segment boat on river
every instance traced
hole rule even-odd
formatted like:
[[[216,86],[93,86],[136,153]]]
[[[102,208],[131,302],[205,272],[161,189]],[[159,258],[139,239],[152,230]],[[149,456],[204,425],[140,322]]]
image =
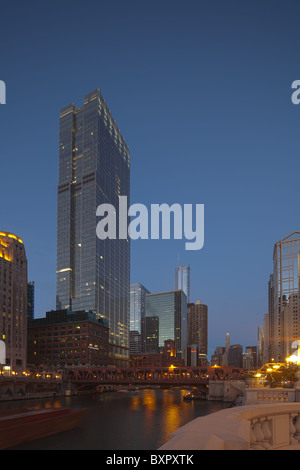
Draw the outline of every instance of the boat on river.
[[[184,400],[204,400],[206,399],[206,395],[205,391],[201,391],[202,390],[198,391],[193,391],[186,394],[183,397]]]
[[[79,425],[83,417],[86,413],[86,409],[68,408],[50,408],[37,410],[24,408],[19,409],[0,411],[0,449],[7,449],[23,443],[31,441],[69,430]]]

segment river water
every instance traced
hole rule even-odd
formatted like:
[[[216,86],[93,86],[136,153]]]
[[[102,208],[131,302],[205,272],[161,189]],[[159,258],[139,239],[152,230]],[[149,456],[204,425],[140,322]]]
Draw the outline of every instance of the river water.
[[[227,403],[202,400],[204,401],[183,401],[183,395],[188,391],[181,389],[144,389],[144,390],[125,392],[110,392],[99,394],[92,394],[45,400],[36,400],[0,403],[0,409],[4,409],[31,406],[36,408],[53,406],[58,407],[84,407],[87,412],[80,425],[72,430],[20,445],[13,449],[38,450],[156,450],[169,439],[171,433],[191,420],[228,407]]]

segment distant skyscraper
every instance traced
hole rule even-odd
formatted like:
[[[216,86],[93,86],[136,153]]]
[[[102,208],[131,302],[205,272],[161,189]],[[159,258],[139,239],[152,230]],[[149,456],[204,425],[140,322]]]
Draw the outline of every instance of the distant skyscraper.
[[[170,340],[175,342],[176,356],[183,359],[184,357],[187,345],[187,303],[185,293],[181,290],[150,294],[146,295],[146,317],[158,317],[159,340],[158,345],[161,351],[164,346],[164,342]],[[146,335],[148,336],[147,331],[146,327]]]
[[[27,291],[27,316],[28,320],[30,320],[34,319],[34,305],[35,289],[35,285],[33,281],[29,281],[31,282],[28,282]]]
[[[146,294],[151,294],[142,284],[138,283],[130,284],[130,331],[138,331],[141,335],[141,321],[145,316],[145,312]]]
[[[198,354],[198,364],[201,365],[206,363],[207,358],[208,340],[208,309],[207,305],[203,304],[198,300],[196,304],[192,303],[187,303],[187,342],[188,346],[195,345],[197,346]]]
[[[190,303],[191,292],[190,285],[190,266],[182,267],[178,265],[175,270],[175,290],[183,290],[187,298],[187,303]]]
[[[228,352],[228,364],[226,365],[233,367],[238,367],[242,368],[243,366],[243,346],[239,344],[235,344],[230,346]]]
[[[287,302],[292,302],[296,309],[296,302],[298,307],[298,301],[295,302],[295,298],[294,294],[298,294],[299,288],[299,271],[300,265],[299,261],[300,245],[300,232],[296,231],[277,242],[274,247],[273,262],[273,296],[271,299],[273,306],[270,313],[271,349],[274,360],[278,362],[285,361],[287,352],[289,351],[295,335],[299,340],[300,328],[299,310],[295,311],[291,304],[291,308],[287,309]],[[294,322],[294,330],[287,316],[292,315],[292,322]]]
[[[228,355],[230,347],[230,334],[228,333],[226,333],[225,344],[225,350],[223,358],[223,365],[227,366],[228,364]]]
[[[5,342],[6,356],[6,364],[13,371],[24,371],[27,366],[27,261],[25,249],[22,240],[13,234],[5,232],[0,232],[0,310],[1,314],[0,327],[0,341]]]
[[[129,205],[130,179],[130,158],[128,148],[99,91],[99,89],[85,96],[83,106],[76,108],[73,103],[62,109],[60,113],[59,154],[59,176],[57,202],[57,277],[56,285],[57,309],[69,309],[73,311],[89,310],[109,322],[110,340],[110,363],[120,366],[129,364],[129,317],[130,265],[130,238],[113,240],[108,239],[100,240],[96,234],[97,219],[96,210],[99,205],[105,203],[112,204],[116,210],[118,222],[119,196],[127,196]]]

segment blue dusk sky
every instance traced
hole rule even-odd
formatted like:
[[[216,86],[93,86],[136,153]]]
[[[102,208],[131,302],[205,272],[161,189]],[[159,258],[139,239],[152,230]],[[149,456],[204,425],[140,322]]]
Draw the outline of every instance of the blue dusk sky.
[[[58,175],[58,130],[60,109],[72,102],[80,107],[84,95],[99,87],[129,147],[131,155],[131,203],[141,203],[149,207],[153,203],[205,204],[205,245],[200,251],[185,251],[185,240],[140,240],[131,242],[131,282],[142,282],[152,293],[174,289],[174,271],[177,264],[190,265],[192,302],[199,299],[209,307],[209,356],[217,346],[225,345],[225,333],[230,332],[231,344],[253,345],[257,344],[257,329],[267,311],[267,283],[271,272],[274,243],[300,227],[299,198],[300,108],[291,103],[292,82],[300,78],[299,48],[300,36],[300,3],[296,0],[161,0],[57,1],[45,2],[29,1],[2,2],[0,38],[0,79],[6,82],[8,103],[0,106],[1,203],[0,210],[0,230],[12,232],[23,239],[27,252],[29,280],[34,280],[36,285],[35,316],[44,316],[46,311],[55,308],[56,234],[56,195]]]

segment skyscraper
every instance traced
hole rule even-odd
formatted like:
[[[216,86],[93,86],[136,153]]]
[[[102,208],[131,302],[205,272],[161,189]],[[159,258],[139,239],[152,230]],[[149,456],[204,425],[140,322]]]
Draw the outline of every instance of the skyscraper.
[[[270,325],[271,336],[270,340],[272,345],[271,350],[275,360],[279,362],[286,360],[286,355],[295,339],[294,335],[300,333],[300,322],[298,304],[298,300],[294,294],[298,294],[299,288],[299,271],[300,265],[299,261],[300,245],[300,231],[295,231],[277,242],[274,247],[273,262],[273,298],[271,299],[273,306],[271,310]],[[288,315],[293,316],[292,321],[294,324],[294,332],[292,332],[291,323],[287,317]],[[290,308],[286,308],[288,302],[291,302]]]
[[[190,266],[182,267],[178,265],[175,270],[175,290],[183,290],[187,298],[187,303],[190,303],[191,292],[190,291]]]
[[[110,355],[110,363],[120,366],[127,366],[129,358],[129,309],[130,269],[130,239],[102,240],[96,236],[96,210],[99,205],[106,203],[114,206],[118,217],[119,197],[126,196],[129,204],[130,182],[130,159],[129,150],[99,90],[84,96],[84,105],[76,109],[74,104],[64,107],[60,113],[59,148],[59,174],[57,204],[57,278],[56,285],[57,309],[69,309],[75,311],[87,310],[108,321],[109,325]]]
[[[208,340],[208,309],[207,305],[203,304],[198,300],[196,304],[192,303],[187,303],[187,342],[188,346],[195,345],[197,346],[198,362],[199,365],[205,365],[207,360]]]
[[[130,285],[130,331],[136,331],[141,334],[141,322],[145,315],[145,311],[146,295],[151,293],[141,284],[139,283],[134,283]]]
[[[146,319],[150,317],[154,318],[158,317],[158,346],[161,351],[164,346],[164,341],[175,341],[176,356],[183,359],[187,345],[187,305],[185,293],[181,290],[177,290],[146,295]],[[147,325],[146,327],[146,337],[148,337]]]
[[[5,232],[0,232],[0,309],[1,313],[0,330],[0,341],[5,342],[6,358],[6,365],[12,371],[25,371],[27,364],[27,259],[24,245],[21,239],[13,234]]]

